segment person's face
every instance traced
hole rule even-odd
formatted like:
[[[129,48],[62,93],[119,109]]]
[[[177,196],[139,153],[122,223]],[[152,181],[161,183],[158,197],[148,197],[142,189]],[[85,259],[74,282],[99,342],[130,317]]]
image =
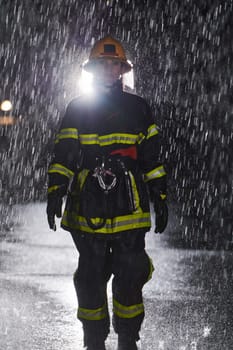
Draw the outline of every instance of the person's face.
[[[120,77],[122,73],[122,67],[121,63],[117,60],[103,58],[105,59],[100,59],[96,62],[93,70],[94,80],[99,84],[106,86],[112,86]]]

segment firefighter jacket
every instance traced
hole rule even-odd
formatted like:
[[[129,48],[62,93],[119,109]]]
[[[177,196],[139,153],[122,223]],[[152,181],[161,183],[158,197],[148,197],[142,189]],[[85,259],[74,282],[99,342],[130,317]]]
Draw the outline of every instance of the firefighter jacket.
[[[81,96],[71,101],[67,108],[55,141],[54,156],[49,168],[49,182],[48,193],[55,191],[64,185],[69,189],[65,208],[60,226],[69,231],[75,230],[90,234],[111,236],[130,230],[138,230],[149,231],[151,224],[149,200],[149,193],[156,192],[165,195],[166,187],[166,174],[163,166],[159,160],[160,147],[159,142],[158,128],[153,119],[150,108],[143,98],[123,91],[121,85],[117,84],[109,94],[96,94],[92,96]]]

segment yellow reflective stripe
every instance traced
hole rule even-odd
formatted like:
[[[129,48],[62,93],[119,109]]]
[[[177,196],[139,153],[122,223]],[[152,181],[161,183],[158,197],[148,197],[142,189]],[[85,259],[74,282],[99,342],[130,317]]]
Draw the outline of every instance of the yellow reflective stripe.
[[[138,136],[138,140],[137,141],[139,145],[145,138],[145,135],[143,133],[139,133]]]
[[[81,170],[77,177],[77,182],[79,185],[80,189],[82,189],[85,182],[87,176],[90,170],[86,169],[82,169],[84,170]]]
[[[167,196],[165,195],[167,194],[160,194],[160,198],[163,200],[165,200]]]
[[[148,281],[147,279],[148,282],[152,277],[152,276],[154,269],[153,262],[151,258],[149,256],[150,269],[148,277]]]
[[[49,187],[47,192],[50,193],[55,191],[61,187],[58,185],[53,185],[55,186],[51,186]]]
[[[135,213],[130,215],[120,216],[109,219],[107,219],[105,224],[102,228],[95,230],[89,227],[85,217],[76,215],[75,213],[69,213],[65,210],[62,219],[62,225],[73,229],[77,229],[86,232],[91,233],[112,234],[128,230],[140,228],[151,228],[150,212],[140,213]],[[92,218],[93,225],[98,225],[104,219],[100,218]]]
[[[129,174],[131,181],[132,188],[133,194],[134,203],[136,210],[136,212],[142,212],[142,210],[140,206],[140,201],[138,192],[135,180],[133,175],[129,170]]]
[[[154,124],[152,124],[152,126],[151,124],[147,130],[147,135],[146,137],[143,133],[139,133],[138,135],[138,139],[137,141],[139,145],[145,138],[148,139],[158,134],[158,127]]]
[[[165,175],[166,175],[166,174],[165,170],[163,166],[160,166],[156,168],[149,172],[145,174],[144,175],[144,180],[145,182],[149,181],[153,179],[159,178]]]
[[[154,124],[152,124],[148,129],[147,135],[147,139],[148,139],[158,134],[158,127]]]
[[[70,178],[74,175],[74,172],[62,165],[58,163],[53,163],[55,164],[51,164],[51,166],[49,168],[48,173],[58,173],[67,177]]]
[[[61,129],[59,133],[57,135],[55,141],[55,143],[57,143],[61,140],[63,139],[67,139],[71,138],[74,139],[78,139],[78,130],[75,128],[63,128],[65,129]]]
[[[142,303],[129,306],[126,306],[121,304],[114,299],[113,300],[113,310],[114,314],[121,318],[133,318],[143,313],[144,311],[144,306]]]
[[[100,136],[97,134],[80,134],[80,140],[81,144],[90,145],[97,144],[101,146],[107,146],[109,145],[122,143],[123,144],[134,144],[138,141],[139,135],[135,134],[113,133],[115,134],[111,134]]]
[[[96,309],[87,309],[79,307],[78,310],[77,317],[80,319],[91,320],[91,321],[95,320],[99,320],[103,319],[107,317],[107,308],[106,303],[104,306]]]

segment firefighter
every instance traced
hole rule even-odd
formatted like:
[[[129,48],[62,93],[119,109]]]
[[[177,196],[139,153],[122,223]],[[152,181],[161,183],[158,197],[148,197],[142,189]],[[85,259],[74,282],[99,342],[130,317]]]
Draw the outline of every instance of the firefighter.
[[[56,229],[55,216],[62,217],[61,224],[62,228],[70,232],[79,254],[79,264],[73,278],[78,300],[78,319],[82,322],[84,334],[84,346],[89,350],[104,350],[110,326],[110,317],[108,308],[107,283],[112,275],[113,312],[112,321],[114,329],[118,336],[118,350],[136,350],[140,329],[144,316],[144,308],[142,294],[142,287],[152,277],[153,265],[145,250],[145,234],[151,229],[150,201],[152,202],[156,217],[155,232],[163,232],[167,226],[168,214],[166,202],[166,173],[159,159],[159,134],[149,106],[143,98],[124,91],[122,85],[122,76],[131,70],[132,66],[126,58],[125,52],[120,42],[108,36],[96,42],[90,53],[89,59],[84,65],[85,70],[92,73],[94,93],[90,95],[84,95],[71,101],[68,106],[55,141],[54,155],[48,171],[49,177],[47,212],[48,222],[51,229]],[[66,205],[62,216],[62,198],[67,195]]]

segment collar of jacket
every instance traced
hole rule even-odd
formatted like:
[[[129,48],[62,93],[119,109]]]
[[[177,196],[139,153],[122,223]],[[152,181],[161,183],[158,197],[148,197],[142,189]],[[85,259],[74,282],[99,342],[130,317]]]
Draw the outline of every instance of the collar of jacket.
[[[119,94],[123,92],[123,87],[122,80],[120,79],[116,81],[112,86],[108,87],[101,86],[97,84],[94,84],[94,89],[95,89],[97,94],[105,96],[104,95],[108,96],[115,95]]]

